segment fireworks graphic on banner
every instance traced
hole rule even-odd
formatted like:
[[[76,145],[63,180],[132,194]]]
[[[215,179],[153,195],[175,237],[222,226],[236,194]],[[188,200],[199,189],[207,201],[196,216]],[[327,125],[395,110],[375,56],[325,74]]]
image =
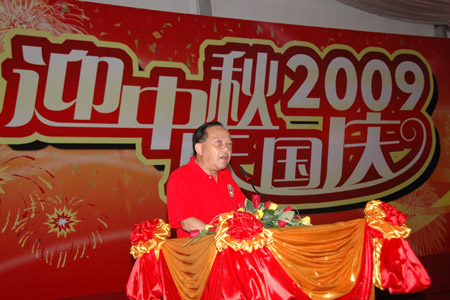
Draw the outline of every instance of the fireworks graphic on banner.
[[[0,145],[0,234],[13,234],[21,248],[30,250],[36,257],[42,259],[50,265],[59,268],[64,267],[69,260],[75,260],[87,257],[89,251],[96,249],[98,244],[102,243],[101,232],[108,227],[107,223],[108,217],[99,211],[94,204],[87,201],[80,196],[72,197],[56,194],[53,183],[57,177],[53,173],[39,166],[36,158],[29,155],[16,155],[18,152],[11,151],[8,146]]]
[[[44,199],[38,199],[30,198],[30,204],[25,213],[23,218],[17,220],[11,229],[17,233],[18,241],[21,246],[29,248],[38,258],[42,258],[49,264],[58,268],[64,267],[69,259],[74,260],[86,257],[89,250],[94,250],[102,241],[100,232],[107,227],[106,221],[107,217],[103,215],[96,209],[94,204],[87,202],[83,199],[69,198],[55,196]]]
[[[55,177],[52,173],[36,164],[36,158],[30,155],[22,154],[18,154],[13,151],[6,145],[0,145],[0,215],[1,219],[7,219],[7,224],[12,216],[8,210],[12,206],[9,204],[20,202],[25,203],[27,197],[32,197],[36,194],[43,194],[53,189],[51,182]],[[17,213],[23,213],[23,210]]]
[[[398,209],[407,215],[407,226],[412,229],[412,235],[408,238],[415,253],[419,256],[431,255],[444,253],[446,250],[445,248],[448,224],[445,215],[448,212],[449,206],[440,207],[435,205],[440,199],[435,190],[429,183],[424,183],[423,185],[405,196],[390,203]]]
[[[48,32],[55,36],[58,36],[63,33],[77,33],[81,34],[85,33],[82,27],[82,21],[87,18],[82,14],[80,9],[75,5],[64,2],[58,2],[53,5],[49,5],[47,0],[0,0],[0,51],[3,51],[3,41],[4,37],[9,30],[15,28],[40,30]]]
[[[48,233],[55,232],[58,238],[62,235],[65,239],[68,234],[76,232],[75,225],[81,221],[77,219],[78,212],[73,212],[71,208],[68,209],[64,204],[64,208],[58,208],[54,207],[54,211],[53,214],[47,214],[48,221],[44,224],[48,225],[50,229],[49,229]],[[74,199],[70,199],[72,200],[68,203],[73,202]],[[60,204],[61,202],[60,198],[59,200]]]

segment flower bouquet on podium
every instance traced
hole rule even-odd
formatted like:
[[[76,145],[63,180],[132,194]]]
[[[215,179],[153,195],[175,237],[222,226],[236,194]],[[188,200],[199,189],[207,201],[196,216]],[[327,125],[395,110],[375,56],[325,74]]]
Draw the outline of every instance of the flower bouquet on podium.
[[[284,208],[279,208],[278,204],[270,201],[262,202],[261,203],[259,195],[253,195],[252,200],[246,199],[244,203],[238,209],[234,216],[235,219],[240,219],[239,223],[252,221],[260,223],[262,228],[276,228],[280,229],[284,227],[297,226],[311,226],[310,217],[306,216],[302,218],[292,206],[288,206]],[[203,230],[194,230],[190,232],[191,239],[184,245],[187,245],[196,241],[202,237],[207,235],[216,234],[217,222],[220,216],[218,216],[211,221],[211,224],[207,224]]]

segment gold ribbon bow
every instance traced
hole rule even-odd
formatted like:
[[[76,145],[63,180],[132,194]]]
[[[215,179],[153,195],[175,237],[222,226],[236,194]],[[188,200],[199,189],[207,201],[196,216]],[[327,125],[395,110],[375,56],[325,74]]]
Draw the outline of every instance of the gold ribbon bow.
[[[391,224],[385,221],[386,213],[380,205],[383,202],[379,200],[371,200],[366,204],[365,211],[365,219],[369,226],[382,233],[384,239],[399,238],[406,238],[410,235],[411,229],[404,224],[400,226],[398,225]],[[373,281],[375,286],[382,290],[384,289],[382,286],[382,281],[380,269],[380,260],[382,248],[383,239],[379,238],[374,238],[373,241],[374,246],[373,259],[374,268],[373,271]]]
[[[216,242],[216,247],[219,253],[221,252],[229,247],[235,251],[242,250],[246,251],[250,253],[255,250],[262,248],[269,244],[273,243],[273,233],[265,228],[263,228],[263,231],[257,234],[250,239],[244,240],[238,240],[234,239],[227,233],[229,226],[227,220],[233,218],[234,212],[222,214],[219,218],[219,222],[214,238]]]
[[[383,202],[379,200],[371,200],[366,204],[365,211],[365,219],[369,226],[375,229],[383,234],[383,238],[390,240],[392,238],[407,238],[412,230],[404,224],[402,226],[391,224],[385,221],[386,213],[380,205]]]
[[[161,249],[162,245],[167,239],[170,235],[170,225],[164,222],[163,220],[159,219],[159,222],[154,233],[153,239],[143,242],[139,242],[138,244],[131,247],[130,254],[132,254],[135,259],[143,255],[143,254],[150,253],[151,250],[154,250],[156,258],[159,259],[159,253]]]

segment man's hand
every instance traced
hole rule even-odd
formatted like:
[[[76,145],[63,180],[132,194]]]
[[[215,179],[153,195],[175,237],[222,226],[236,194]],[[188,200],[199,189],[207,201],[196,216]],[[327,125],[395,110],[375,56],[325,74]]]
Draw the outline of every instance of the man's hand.
[[[185,231],[189,232],[193,230],[204,230],[206,224],[200,220],[194,217],[191,217],[181,221],[182,229]]]

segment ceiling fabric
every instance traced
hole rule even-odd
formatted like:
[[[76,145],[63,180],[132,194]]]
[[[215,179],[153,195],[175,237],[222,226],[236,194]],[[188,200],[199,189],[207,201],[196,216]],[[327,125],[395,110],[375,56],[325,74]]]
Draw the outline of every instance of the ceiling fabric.
[[[384,17],[410,22],[419,23],[424,23],[438,25],[445,25],[450,26],[450,0],[381,0],[336,0],[342,3],[364,11]]]

